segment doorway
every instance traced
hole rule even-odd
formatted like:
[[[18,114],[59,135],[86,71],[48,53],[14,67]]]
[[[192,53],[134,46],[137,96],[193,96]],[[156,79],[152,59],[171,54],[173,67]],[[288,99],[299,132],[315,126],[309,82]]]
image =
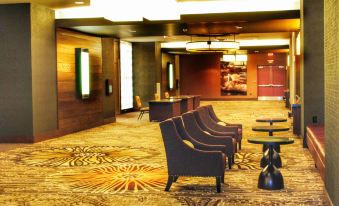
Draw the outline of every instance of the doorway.
[[[258,100],[282,100],[284,95],[284,91],[286,84],[286,67],[284,66],[259,66],[257,67],[258,73]]]

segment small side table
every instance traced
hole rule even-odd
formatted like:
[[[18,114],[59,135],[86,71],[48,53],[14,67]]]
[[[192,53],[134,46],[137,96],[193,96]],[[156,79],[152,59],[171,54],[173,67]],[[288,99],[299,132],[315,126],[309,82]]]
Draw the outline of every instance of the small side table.
[[[283,177],[281,173],[278,168],[274,166],[272,162],[273,156],[273,147],[276,145],[283,145],[295,143],[293,138],[276,137],[272,137],[268,136],[270,137],[257,137],[249,138],[248,141],[249,143],[258,144],[264,144],[268,145],[269,149],[269,163],[262,171],[259,176],[258,183],[258,188],[262,189],[271,190],[277,190],[282,189],[284,188],[284,184]]]
[[[254,131],[263,132],[269,132],[269,136],[273,136],[273,132],[287,131],[291,128],[283,126],[277,126],[271,125],[269,126],[256,126],[252,127],[253,132]],[[280,152],[280,146],[279,144],[274,147],[274,149],[278,152]],[[264,144],[263,147],[263,153],[267,149]]]
[[[259,118],[255,120],[257,121],[255,122],[269,122],[271,126],[272,125],[273,125],[274,122],[287,122],[287,119],[285,118]]]

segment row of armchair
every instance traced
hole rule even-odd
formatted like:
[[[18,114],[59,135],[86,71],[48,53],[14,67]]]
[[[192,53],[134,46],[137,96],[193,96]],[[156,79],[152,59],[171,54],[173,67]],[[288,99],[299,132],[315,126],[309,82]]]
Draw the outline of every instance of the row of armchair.
[[[189,176],[212,177],[216,177],[216,182],[217,192],[221,192],[221,183],[224,183],[224,173],[227,162],[230,170],[234,162],[234,156],[238,149],[241,149],[242,131],[242,124],[229,124],[220,120],[215,113],[211,105],[199,107],[195,110],[185,113],[180,116],[166,120],[160,123],[160,127],[165,147],[168,169],[168,179],[165,191],[169,191],[173,182],[176,182],[179,176]]]

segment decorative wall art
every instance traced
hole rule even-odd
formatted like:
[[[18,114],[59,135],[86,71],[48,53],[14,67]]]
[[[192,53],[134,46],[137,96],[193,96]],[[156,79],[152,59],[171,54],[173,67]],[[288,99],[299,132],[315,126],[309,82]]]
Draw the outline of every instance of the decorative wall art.
[[[220,63],[221,75],[221,96],[243,95],[247,95],[247,68],[246,64],[238,65],[233,62],[225,62],[221,61]]]

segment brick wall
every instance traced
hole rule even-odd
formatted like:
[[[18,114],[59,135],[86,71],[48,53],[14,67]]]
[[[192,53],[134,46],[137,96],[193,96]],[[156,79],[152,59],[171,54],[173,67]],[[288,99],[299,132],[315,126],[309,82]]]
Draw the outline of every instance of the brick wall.
[[[339,205],[339,135],[339,85],[339,51],[338,53],[339,45],[339,31],[338,27],[339,17],[339,4],[338,0],[324,0],[324,35],[325,65],[325,121],[326,153],[326,189],[334,205]]]

